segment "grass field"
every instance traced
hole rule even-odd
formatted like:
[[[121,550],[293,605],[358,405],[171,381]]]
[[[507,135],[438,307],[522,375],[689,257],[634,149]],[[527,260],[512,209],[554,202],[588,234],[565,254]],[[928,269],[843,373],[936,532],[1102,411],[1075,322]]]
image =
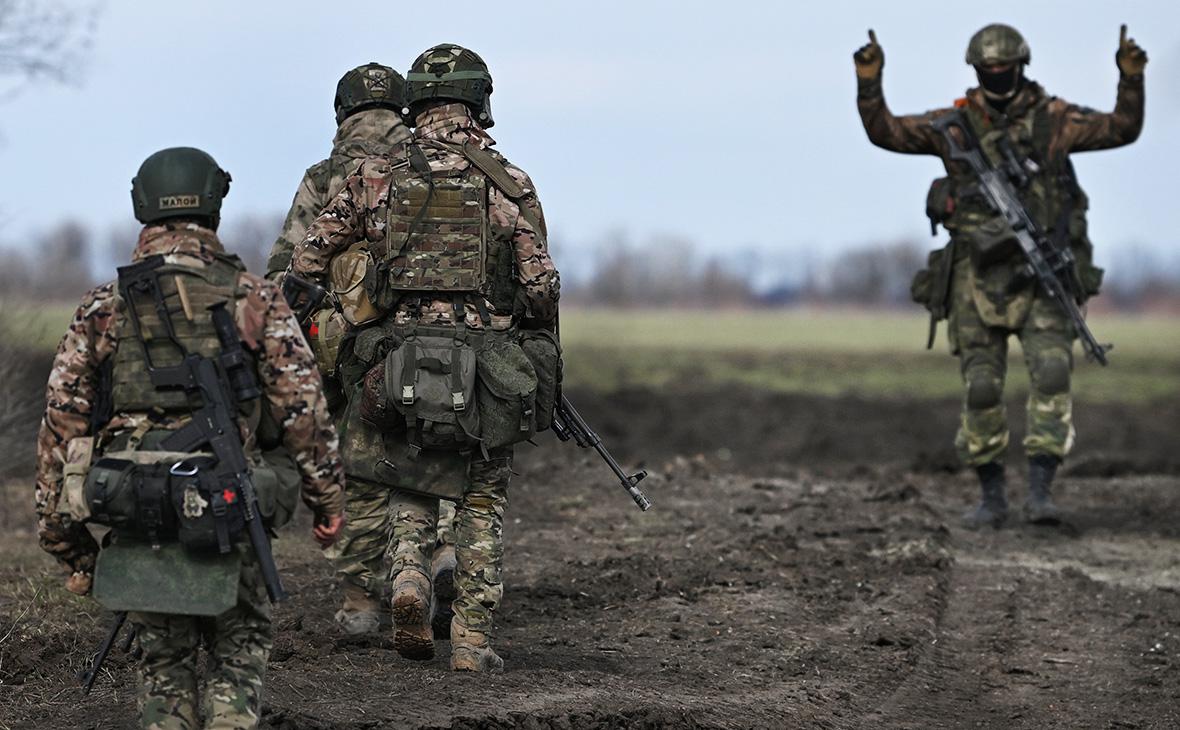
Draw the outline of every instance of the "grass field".
[[[561,318],[568,384],[610,391],[620,387],[721,382],[782,391],[893,397],[938,397],[958,394],[960,386],[956,361],[949,356],[943,322],[934,350],[924,350],[928,319],[919,311],[807,310],[747,311],[597,310],[567,310]],[[1105,401],[1144,402],[1180,394],[1180,320],[1172,316],[1097,315],[1090,320],[1099,340],[1117,344],[1107,369],[1085,361],[1077,351],[1076,391],[1081,397]],[[73,311],[65,305],[13,308],[1,304],[0,334],[35,348],[52,350]],[[1012,341],[1010,388],[1016,393],[1028,387],[1018,342]]]

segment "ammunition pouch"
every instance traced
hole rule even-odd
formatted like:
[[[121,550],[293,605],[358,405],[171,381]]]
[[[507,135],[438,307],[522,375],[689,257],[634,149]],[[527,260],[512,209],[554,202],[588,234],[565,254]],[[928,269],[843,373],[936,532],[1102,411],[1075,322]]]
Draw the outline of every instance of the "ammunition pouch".
[[[537,432],[537,395],[539,380],[534,365],[517,339],[506,333],[491,333],[478,353],[478,380],[477,397],[479,408],[480,438],[484,449],[492,449],[515,444],[530,439]]]
[[[177,534],[176,512],[171,501],[170,474],[171,463],[166,462],[142,464],[126,457],[134,454],[117,453],[99,459],[88,469],[83,488],[83,495],[92,522],[110,527],[117,533],[152,542],[156,545],[176,539]]]
[[[258,510],[266,526],[271,529],[279,529],[289,523],[297,510],[302,487],[302,476],[298,466],[285,448],[280,447],[263,453],[260,460],[251,471],[253,481],[258,502]]]
[[[313,315],[308,333],[308,343],[315,357],[318,368],[325,378],[336,376],[340,346],[347,332],[347,323],[342,313],[332,308],[326,308]]]
[[[560,386],[562,371],[561,348],[556,335],[548,330],[521,330],[518,337],[519,344],[533,367],[537,382],[535,402],[536,420],[536,431],[541,432],[550,428]]]
[[[177,539],[186,549],[198,553],[214,551],[227,554],[245,530],[245,519],[237,484],[219,483],[213,476],[214,460],[210,457],[197,457],[174,463],[170,468],[172,500],[177,518]]]

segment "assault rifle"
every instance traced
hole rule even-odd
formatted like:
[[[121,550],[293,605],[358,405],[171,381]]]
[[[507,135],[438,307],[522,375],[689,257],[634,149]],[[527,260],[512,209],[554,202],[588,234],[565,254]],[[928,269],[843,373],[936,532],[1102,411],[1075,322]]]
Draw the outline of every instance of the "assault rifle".
[[[299,324],[303,327],[312,315],[318,311],[328,292],[326,288],[288,271],[283,276],[281,287],[281,293],[294,313]]]
[[[236,416],[238,403],[258,398],[261,394],[244,352],[232,317],[225,307],[225,302],[219,302],[209,307],[222,352],[216,359],[188,352],[177,337],[159,285],[157,269],[165,263],[162,257],[154,256],[139,263],[119,269],[119,286],[137,337],[143,348],[152,385],[160,390],[181,390],[200,399],[203,405],[192,413],[190,422],[163,439],[159,445],[162,450],[182,452],[210,451],[215,459],[211,476],[219,486],[233,493],[240,504],[248,536],[257,559],[270,601],[277,602],[286,598],[258,507],[258,500],[250,472],[250,465],[243,448]],[[138,293],[151,295],[167,337],[184,358],[179,365],[163,367],[152,362],[133,296]]]
[[[554,409],[552,427],[555,435],[563,442],[573,439],[580,448],[594,448],[614,473],[624,488],[643,512],[651,508],[651,501],[638,489],[637,484],[648,475],[646,470],[641,470],[634,474],[628,476],[602,443],[601,439],[585,421],[562,392],[557,405]]]
[[[1100,344],[1090,330],[1078,305],[1082,290],[1077,278],[1075,258],[1067,245],[1059,247],[1040,229],[1020,199],[1010,177],[1026,181],[1026,174],[1008,153],[1011,170],[996,170],[984,155],[970,125],[961,112],[955,111],[935,119],[931,124],[948,142],[950,159],[966,163],[978,179],[980,190],[996,213],[1002,216],[1011,228],[1026,261],[1025,274],[1036,281],[1044,293],[1061,307],[1073,324],[1088,358],[1105,366],[1109,363],[1106,354],[1114,346]],[[961,138],[952,132],[956,128]]]

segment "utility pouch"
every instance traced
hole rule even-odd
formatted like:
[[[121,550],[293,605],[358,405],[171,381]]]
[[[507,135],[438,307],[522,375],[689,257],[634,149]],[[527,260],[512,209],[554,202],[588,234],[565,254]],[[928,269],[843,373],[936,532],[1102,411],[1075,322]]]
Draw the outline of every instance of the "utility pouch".
[[[169,467],[167,463],[142,464],[130,459],[112,455],[99,458],[87,472],[83,489],[91,521],[111,528],[118,533],[145,539],[156,545],[174,538],[177,530],[176,513],[171,503]]]
[[[521,330],[518,337],[519,344],[533,367],[537,381],[535,405],[536,417],[536,431],[541,432],[550,428],[555,407],[562,374],[561,346],[555,334],[547,330]]]
[[[329,264],[329,279],[331,288],[339,306],[342,317],[351,326],[360,326],[379,320],[386,312],[375,305],[365,285],[366,274],[376,265],[367,247],[367,241],[361,241],[334,257]]]
[[[180,543],[188,550],[195,552],[217,552],[224,554],[229,552],[244,530],[245,520],[237,484],[217,482],[213,474],[214,460],[206,457],[195,457],[173,463],[167,470],[171,480],[171,497],[177,520],[177,536]]]
[[[954,205],[952,192],[953,186],[952,179],[948,177],[936,178],[932,183],[927,194],[926,207],[926,214],[930,222],[932,236],[937,234],[937,225],[947,223],[954,210]]]
[[[949,294],[949,286],[953,263],[953,256],[950,243],[945,247],[929,251],[927,259],[927,266],[916,273],[911,283],[910,292],[912,300],[925,308],[938,319],[946,318],[947,310],[946,301]]]
[[[480,436],[484,447],[488,449],[511,445],[530,439],[537,431],[537,402],[538,378],[535,368],[522,347],[515,339],[492,336],[478,352],[478,383],[477,394],[480,416]]]
[[[461,337],[457,331],[422,332],[424,328],[419,328],[385,356],[385,394],[388,401],[403,417],[410,435],[411,448],[448,449],[469,448],[480,440],[480,416],[476,397],[476,352],[467,340],[475,335]]]
[[[1019,244],[1009,224],[1001,217],[995,215],[978,224],[959,230],[957,235],[967,243],[970,258],[977,271],[981,271],[994,265],[1010,261],[1020,253]]]
[[[341,313],[332,308],[319,310],[312,318],[308,333],[309,344],[316,359],[318,368],[325,377],[335,376],[341,343],[347,333],[347,323]]]
[[[83,493],[87,475],[90,469],[93,457],[94,437],[77,437],[70,441],[67,448],[67,458],[63,468],[63,484],[62,495],[58,511],[67,515],[74,521],[83,522],[91,516],[90,508]]]
[[[297,509],[302,483],[301,473],[297,464],[284,447],[263,452],[251,472],[258,501],[258,510],[267,528],[278,529],[289,523]]]

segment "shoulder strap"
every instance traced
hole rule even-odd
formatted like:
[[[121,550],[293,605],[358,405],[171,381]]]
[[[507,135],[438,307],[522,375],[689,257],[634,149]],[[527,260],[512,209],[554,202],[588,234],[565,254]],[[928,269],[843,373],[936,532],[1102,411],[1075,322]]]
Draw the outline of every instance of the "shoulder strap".
[[[489,178],[498,190],[518,205],[521,215],[539,235],[546,235],[540,220],[530,208],[520,202],[526,191],[510,173],[505,165],[487,150],[467,141],[460,147],[456,145],[446,145],[460,153]]]

